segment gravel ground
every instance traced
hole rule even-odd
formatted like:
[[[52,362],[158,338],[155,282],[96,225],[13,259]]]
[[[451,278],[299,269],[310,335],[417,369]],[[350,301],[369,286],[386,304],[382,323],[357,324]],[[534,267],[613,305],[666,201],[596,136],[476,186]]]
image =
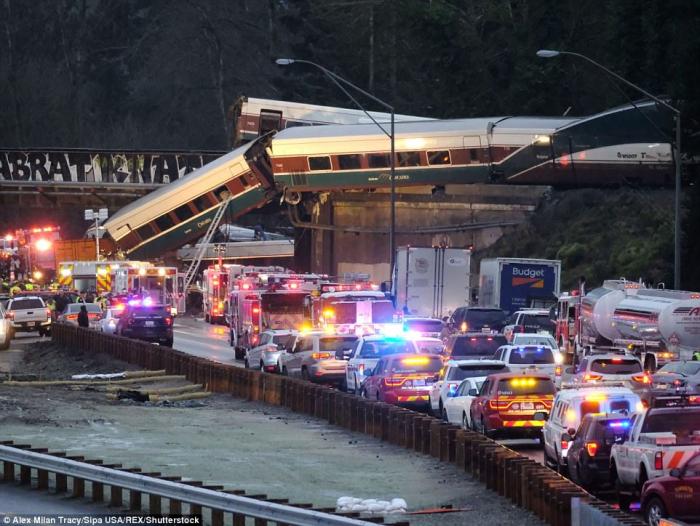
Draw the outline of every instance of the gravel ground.
[[[281,408],[248,402],[221,395],[181,406],[168,407],[108,401],[104,392],[73,390],[60,387],[42,388],[4,386],[0,383],[0,439],[11,439],[54,450],[62,450],[167,474],[185,476],[235,489],[332,507],[340,496],[386,499],[400,497],[406,500],[411,511],[448,505],[470,510],[458,513],[407,517],[413,525],[449,525],[477,524],[526,526],[540,524],[539,520],[476,483],[452,466],[422,455],[389,445],[364,435],[325,425],[322,421],[289,412]],[[49,364],[55,364],[55,374],[63,377],[76,372],[115,372],[130,368],[111,359],[101,364],[99,355],[83,356],[61,350],[49,343],[31,344],[21,362],[15,353],[0,353],[0,372],[21,363],[22,372],[31,374],[40,369],[45,378],[51,373]],[[42,365],[34,367],[40,357]]]

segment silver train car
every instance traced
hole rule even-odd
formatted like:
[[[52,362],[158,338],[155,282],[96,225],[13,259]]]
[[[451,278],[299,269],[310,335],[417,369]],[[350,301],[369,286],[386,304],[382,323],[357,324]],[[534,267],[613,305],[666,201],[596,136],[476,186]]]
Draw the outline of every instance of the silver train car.
[[[624,106],[584,118],[564,117],[508,117],[402,122],[396,124],[395,147],[396,184],[400,186],[462,184],[493,181],[521,184],[543,184],[561,186],[594,186],[616,185],[627,182],[656,185],[669,183],[672,176],[672,153],[668,138],[659,132],[664,116],[653,102],[641,102],[633,106]],[[275,134],[269,151],[276,187],[297,192],[390,186],[390,139],[375,125],[353,125],[287,129]],[[657,129],[647,119],[658,122]]]
[[[205,233],[220,203],[229,195],[234,196],[226,213],[233,219],[267,203],[270,195],[275,193],[265,158],[262,139],[242,146],[175,181],[160,188],[122,208],[104,223],[107,237],[122,251],[131,258],[152,258],[197,239]]]
[[[232,107],[235,134],[234,145],[255,139],[268,133],[290,128],[318,125],[339,124],[337,125],[371,123],[373,122],[362,110],[256,98],[241,96]],[[435,120],[430,118],[396,114],[394,122]],[[390,113],[370,111],[369,113],[377,122],[384,123],[390,122]]]

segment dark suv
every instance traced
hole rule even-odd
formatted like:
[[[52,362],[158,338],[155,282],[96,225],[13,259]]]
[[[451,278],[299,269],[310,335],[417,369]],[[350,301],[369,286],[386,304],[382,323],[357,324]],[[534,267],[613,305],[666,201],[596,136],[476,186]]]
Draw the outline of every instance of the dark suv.
[[[500,346],[507,345],[504,335],[480,332],[476,333],[454,334],[447,339],[445,356],[452,360],[460,360],[484,357],[492,358]]]
[[[570,478],[576,483],[589,490],[599,489],[610,485],[610,458],[612,445],[623,442],[630,426],[630,420],[618,414],[590,414],[585,415],[573,438],[569,443],[567,457]]]
[[[501,332],[506,322],[506,313],[500,309],[480,307],[458,307],[452,314],[448,320],[442,334],[444,339],[451,334],[458,332],[477,332],[483,330]]]
[[[116,334],[131,338],[154,342],[158,342],[169,347],[173,346],[173,319],[168,306],[158,304],[148,305],[127,305],[122,316],[119,320],[116,330]]]

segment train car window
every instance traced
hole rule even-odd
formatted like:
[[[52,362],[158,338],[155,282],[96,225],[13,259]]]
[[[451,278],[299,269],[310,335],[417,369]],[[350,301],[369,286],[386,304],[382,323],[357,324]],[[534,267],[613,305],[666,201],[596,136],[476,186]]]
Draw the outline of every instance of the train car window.
[[[278,111],[266,110],[261,110],[260,117],[259,134],[262,135],[271,131],[277,131],[281,129],[282,112]]]
[[[205,194],[200,196],[193,200],[193,203],[198,211],[202,212],[212,207],[212,204],[207,195]]]
[[[155,219],[156,224],[161,231],[165,231],[175,225],[173,221],[168,214],[165,214]]]
[[[368,154],[367,158],[368,160],[368,164],[369,168],[386,168],[390,166],[390,156],[387,154]]]
[[[478,150],[476,149],[469,149],[470,160],[473,161],[478,161]]]
[[[331,165],[330,158],[327,156],[320,157],[308,157],[309,165],[309,169],[313,171],[316,170],[331,170]]]
[[[174,212],[180,221],[184,221],[192,217],[194,214],[190,208],[187,204],[185,204],[175,209]]]
[[[309,126],[313,124],[301,121],[292,120],[286,120],[286,128]]]
[[[156,235],[156,231],[150,223],[148,223],[136,229],[136,232],[142,240],[146,240]]]
[[[450,155],[449,150],[445,150],[441,151],[427,151],[428,165],[444,165],[451,164]]]
[[[230,192],[228,188],[224,185],[217,188],[213,192],[218,200],[221,201],[225,200],[230,194]]]
[[[346,155],[338,155],[339,170],[346,170],[359,169],[361,168],[360,155],[354,154],[350,154]]]
[[[413,166],[420,166],[420,152],[399,152],[397,155],[397,160],[398,166],[404,167]]]
[[[242,175],[237,178],[237,179],[241,184],[244,188],[246,188],[250,186],[250,183],[247,178],[247,174],[242,174]]]

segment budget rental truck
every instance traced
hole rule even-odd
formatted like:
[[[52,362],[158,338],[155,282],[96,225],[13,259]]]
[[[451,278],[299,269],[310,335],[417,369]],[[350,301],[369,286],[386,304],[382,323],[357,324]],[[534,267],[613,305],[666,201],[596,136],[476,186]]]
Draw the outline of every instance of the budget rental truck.
[[[555,304],[560,292],[561,261],[557,260],[506,258],[491,258],[480,261],[480,272],[479,307],[499,308],[510,314],[518,310],[526,308],[548,308]]]

